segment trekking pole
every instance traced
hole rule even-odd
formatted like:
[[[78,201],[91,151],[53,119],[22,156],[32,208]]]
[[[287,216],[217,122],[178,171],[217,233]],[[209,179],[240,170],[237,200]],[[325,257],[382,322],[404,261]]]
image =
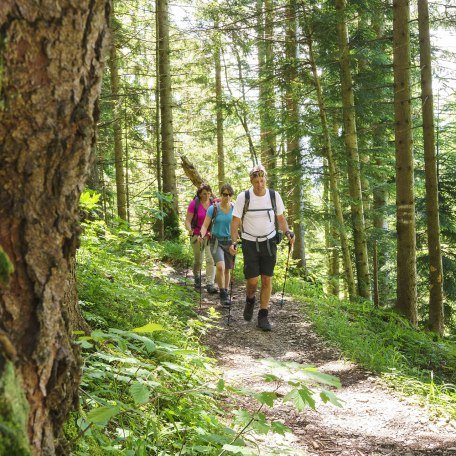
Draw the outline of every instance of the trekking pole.
[[[231,272],[230,289],[230,305],[228,310],[227,323],[228,327],[230,324],[231,316],[232,296],[233,284],[234,280],[234,276],[236,260],[236,254],[233,259],[233,267]]]
[[[282,308],[284,303],[284,295],[286,283],[287,275],[289,266],[289,262],[291,250],[291,244],[289,241],[288,246],[288,254],[287,258],[285,275],[284,280],[282,292],[282,295],[280,303],[280,308]]]
[[[203,257],[202,259],[204,247],[204,239],[202,239],[200,249],[200,268],[199,273],[200,297],[199,307],[200,311],[202,307],[202,265]]]
[[[190,264],[190,260],[192,247],[192,234],[190,234],[189,237],[189,255],[187,256],[186,269],[185,275],[184,286],[187,286],[188,272]]]

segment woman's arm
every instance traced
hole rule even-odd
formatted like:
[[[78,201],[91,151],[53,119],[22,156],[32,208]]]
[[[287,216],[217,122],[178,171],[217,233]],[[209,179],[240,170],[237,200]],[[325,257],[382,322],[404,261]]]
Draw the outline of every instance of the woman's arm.
[[[185,221],[185,227],[191,236],[193,233],[193,228],[192,230],[191,224],[193,217],[193,212],[187,212],[186,218]]]
[[[204,220],[203,224],[201,228],[200,233],[201,238],[204,238],[207,233],[207,229],[210,223],[211,219],[207,214]]]

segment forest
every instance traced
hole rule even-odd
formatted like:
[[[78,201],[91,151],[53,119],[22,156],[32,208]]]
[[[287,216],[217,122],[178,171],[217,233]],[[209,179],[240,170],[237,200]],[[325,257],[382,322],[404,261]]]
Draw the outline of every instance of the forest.
[[[369,0],[178,0],[2,0],[0,11],[0,455],[172,455],[177,454],[456,455],[456,6],[452,0]],[[267,186],[281,196],[294,245],[286,238],[278,245],[270,306],[271,332],[262,332],[245,322],[245,252],[236,255],[231,281],[224,283],[230,298],[227,310],[200,283],[209,283],[209,270],[199,264],[199,286],[186,219],[189,205],[205,184],[221,202],[225,184],[231,184],[233,201],[253,185],[251,168],[262,164],[267,172]]]

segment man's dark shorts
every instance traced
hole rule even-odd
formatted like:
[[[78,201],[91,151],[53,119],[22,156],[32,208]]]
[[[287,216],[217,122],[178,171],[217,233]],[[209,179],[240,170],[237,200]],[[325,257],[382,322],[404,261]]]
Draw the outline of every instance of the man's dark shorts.
[[[273,276],[274,268],[276,263],[277,251],[277,245],[273,240],[269,240],[270,252],[268,248],[268,241],[258,242],[258,247],[259,251],[257,251],[257,243],[254,241],[250,241],[242,239],[242,244],[244,263],[244,272],[245,280],[263,275],[271,277]]]

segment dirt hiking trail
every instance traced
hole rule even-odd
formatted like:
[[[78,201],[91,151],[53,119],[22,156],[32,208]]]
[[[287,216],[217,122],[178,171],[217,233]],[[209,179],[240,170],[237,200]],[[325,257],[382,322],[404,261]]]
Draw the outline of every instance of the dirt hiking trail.
[[[310,323],[305,320],[305,305],[287,299],[282,309],[279,305],[280,294],[271,298],[270,319],[274,329],[270,332],[263,332],[257,328],[257,304],[252,322],[245,322],[242,316],[245,292],[243,286],[234,288],[231,324],[227,325],[227,311],[219,306],[218,295],[209,295],[204,291],[202,295],[202,308],[215,307],[222,315],[217,325],[203,341],[212,351],[227,382],[235,386],[253,389],[259,392],[272,390],[271,384],[264,381],[261,375],[272,370],[260,361],[269,358],[281,361],[291,361],[316,367],[321,372],[338,376],[343,386],[334,393],[344,402],[344,408],[339,408],[329,404],[317,404],[316,412],[309,408],[298,413],[292,404],[276,401],[273,408],[266,407],[262,409],[268,419],[281,421],[293,431],[283,436],[274,434],[260,435],[250,433],[246,435],[261,456],[274,454],[358,456],[387,455],[407,456],[418,455],[447,456],[456,455],[456,423],[443,420],[432,420],[425,409],[389,389],[374,375],[343,359],[339,351],[315,334]],[[259,404],[246,398],[240,398],[234,403],[235,407],[255,411]],[[288,393],[286,389],[277,391],[279,395]]]

